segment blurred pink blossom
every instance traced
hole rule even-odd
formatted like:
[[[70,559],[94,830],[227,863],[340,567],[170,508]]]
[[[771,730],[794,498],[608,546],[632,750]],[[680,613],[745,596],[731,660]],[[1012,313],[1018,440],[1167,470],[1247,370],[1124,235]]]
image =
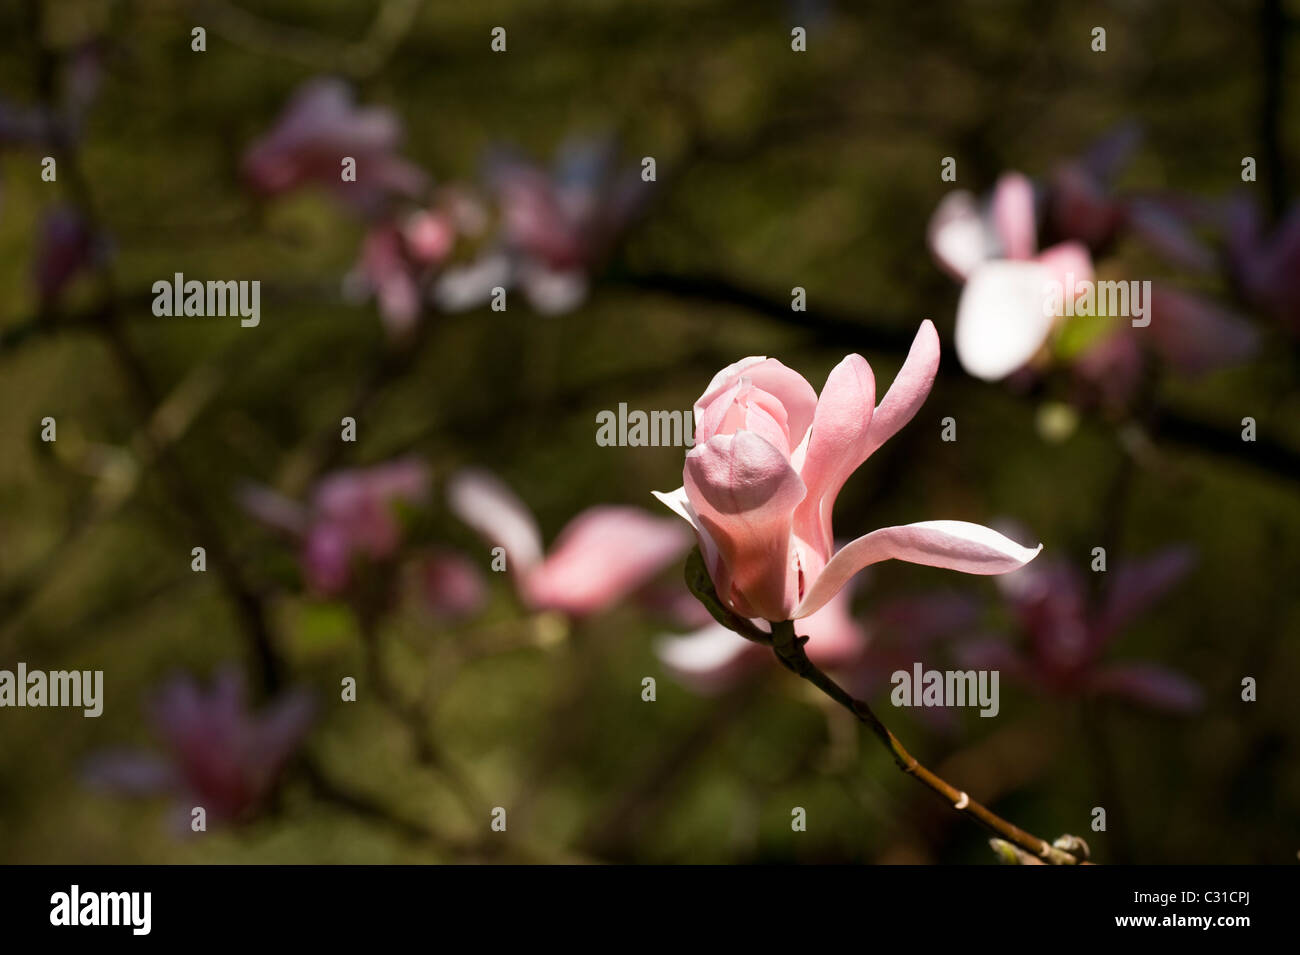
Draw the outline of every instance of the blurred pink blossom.
[[[396,115],[386,107],[357,107],[347,83],[333,78],[316,78],[299,87],[271,129],[248,147],[242,162],[245,179],[258,193],[272,197],[310,184],[324,186],[344,202],[370,215],[381,210],[389,197],[418,198],[429,185],[425,172],[397,155],[402,139],[402,127]],[[343,158],[350,157],[356,161],[356,181],[342,181]]]
[[[487,163],[487,178],[499,210],[500,240],[472,262],[447,270],[436,291],[441,306],[449,311],[475,307],[487,301],[493,287],[519,287],[533,308],[544,315],[568,312],[585,301],[590,277],[643,207],[652,185],[641,181],[636,168],[618,169],[614,147],[610,141],[575,139],[562,146],[552,171],[509,153],[494,154]]]
[[[959,521],[934,521],[880,529],[857,539],[833,553],[832,512],[836,497],[851,474],[880,446],[914,416],[930,391],[939,363],[939,341],[932,323],[923,322],[901,371],[877,408],[871,366],[857,354],[848,356],[832,370],[820,398],[804,378],[772,358],[750,357],[719,371],[695,405],[695,446],[686,456],[683,488],[656,497],[693,526],[716,590],[723,603],[744,617],[780,621],[805,617],[820,609],[861,569],[880,560],[895,559],[978,574],[1002,574],[1031,561],[1041,548],[1024,548],[985,526]]]
[[[426,465],[414,459],[403,459],[368,468],[339,471],[320,480],[305,508],[262,486],[242,489],[240,499],[246,510],[267,525],[293,536],[300,544],[300,566],[309,588],[322,596],[336,596],[346,591],[352,580],[355,560],[380,562],[395,556],[401,541],[402,530],[396,508],[399,503],[418,504],[427,499],[430,477]]]
[[[932,215],[928,228],[928,243],[938,264],[965,283],[958,305],[954,345],[961,365],[972,375],[987,380],[1000,380],[1030,362],[1046,343],[1059,318],[1045,304],[1052,283],[1057,281],[1069,296],[1077,294],[1077,283],[1093,280],[1093,265],[1085,245],[1068,240],[1037,253],[1037,229],[1033,185],[1019,173],[1008,173],[999,178],[991,198],[983,209],[969,192],[960,189],[946,195]]]
[[[486,227],[487,212],[473,195],[460,187],[446,187],[437,191],[431,204],[393,213],[373,222],[364,236],[358,262],[345,281],[345,288],[376,298],[382,321],[391,339],[404,339],[413,331],[426,301],[434,298],[436,278],[451,266],[458,241],[478,239]]]
[[[187,822],[191,807],[202,806],[210,819],[230,822],[247,820],[263,803],[312,724],[315,708],[308,693],[299,690],[286,694],[256,717],[249,711],[245,683],[239,671],[228,667],[217,674],[209,691],[204,691],[189,675],[179,675],[166,682],[150,703],[149,714],[155,731],[165,744],[165,756],[133,751],[108,752],[92,759],[87,769],[88,782],[94,786],[135,794],[170,792],[180,801]]]
[[[485,471],[470,469],[453,476],[448,487],[448,502],[454,513],[493,545],[502,548],[523,602],[532,609],[560,611],[578,617],[600,612],[638,590],[685,553],[690,544],[689,534],[672,520],[654,517],[637,508],[601,505],[582,511],[562,529],[549,553],[544,555],[541,535],[531,511],[498,479]]]

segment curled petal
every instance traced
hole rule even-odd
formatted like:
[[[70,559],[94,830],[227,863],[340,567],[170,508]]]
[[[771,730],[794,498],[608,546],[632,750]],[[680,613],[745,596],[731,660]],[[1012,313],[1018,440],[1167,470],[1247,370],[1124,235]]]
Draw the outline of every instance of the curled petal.
[[[856,574],[868,565],[889,559],[893,559],[980,575],[1002,574],[1020,568],[1037,556],[1043,547],[1025,548],[990,528],[969,522],[941,520],[879,529],[853,541],[836,554],[811,586],[795,613],[795,618],[806,616],[823,606]]]
[[[884,397],[873,413],[867,443],[867,454],[870,455],[911,420],[927,398],[937,373],[940,359],[940,345],[938,335],[932,322],[928,319],[922,322],[903,365]]]
[[[875,381],[870,365],[860,355],[846,356],[831,372],[819,398],[800,473],[808,492],[795,514],[795,533],[803,540],[814,543],[823,561],[829,559],[833,544],[831,515],[836,497],[849,476],[865,461],[869,452],[868,437],[875,404]]]
[[[1057,316],[1048,305],[1054,276],[1050,267],[1034,262],[995,261],[979,268],[964,288],[958,307],[955,331],[955,348],[962,366],[973,376],[990,381],[1001,379],[1025,365],[1046,342]]]
[[[542,544],[540,533],[533,516],[526,506],[504,483],[488,472],[476,469],[468,469],[453,476],[449,482],[447,493],[449,507],[460,519],[494,545],[503,547],[510,563],[515,569],[526,572],[541,562]]]
[[[799,582],[792,549],[793,513],[806,494],[806,487],[783,453],[752,432],[741,431],[733,435],[719,435],[688,453],[684,476],[686,493],[699,519],[717,545],[721,558],[730,573],[732,593],[719,592],[719,597],[744,616],[784,621],[798,601]]]
[[[582,512],[562,530],[550,555],[525,578],[526,597],[538,609],[556,609],[575,615],[584,615],[604,609],[640,587],[683,554],[691,543],[686,529],[673,519],[654,517],[636,508],[601,506]]]

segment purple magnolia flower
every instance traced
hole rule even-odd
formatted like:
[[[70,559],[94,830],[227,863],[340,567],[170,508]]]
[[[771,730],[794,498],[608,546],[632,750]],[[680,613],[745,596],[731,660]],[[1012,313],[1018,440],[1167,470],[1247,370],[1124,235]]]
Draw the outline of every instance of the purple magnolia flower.
[[[299,543],[302,573],[310,589],[323,596],[336,596],[346,591],[351,584],[356,560],[382,562],[395,556],[402,541],[402,528],[397,511],[399,504],[418,504],[427,498],[431,476],[423,463],[413,459],[403,459],[373,467],[339,471],[320,480],[305,507],[263,487],[243,488],[239,496],[244,508],[268,526],[288,534]]]
[[[1090,601],[1085,574],[1072,564],[1061,561],[1040,562],[999,580],[1003,595],[1028,640],[1024,650],[1017,650],[1001,639],[973,641],[955,649],[964,665],[999,670],[1004,676],[1059,696],[1115,695],[1152,708],[1185,714],[1200,708],[1204,694],[1187,676],[1161,666],[1147,663],[1105,663],[1104,657],[1115,637],[1139,614],[1151,606],[1189,571],[1194,560],[1189,550],[1175,547],[1116,568],[1098,604]]]
[[[1243,296],[1249,303],[1296,333],[1300,333],[1300,204],[1296,204],[1271,234],[1266,234],[1258,207],[1247,199],[1241,199],[1232,204],[1228,213],[1228,256],[1230,268]]]
[[[178,675],[167,681],[149,702],[148,713],[155,732],[165,746],[165,754],[131,751],[106,752],[92,759],[87,769],[87,780],[92,786],[139,795],[163,792],[175,795],[183,809],[203,806],[209,819],[231,822],[247,820],[264,802],[313,722],[314,706],[306,691],[292,691],[255,716],[249,711],[244,678],[235,668],[221,669],[207,692],[189,675]]]
[[[1135,122],[1121,124],[1095,142],[1082,154],[1057,164],[1042,187],[1045,227],[1056,239],[1082,241],[1095,256],[1104,253],[1125,233],[1131,234],[1172,265],[1199,272],[1211,270],[1216,262],[1212,250],[1198,239],[1181,213],[1181,198],[1117,190],[1115,184],[1143,139],[1142,129]]]
[[[330,78],[317,78],[306,83],[296,92],[270,131],[252,144],[243,157],[243,171],[248,184],[259,193],[272,197],[312,183],[329,188],[338,198],[368,215],[379,211],[391,196],[418,198],[428,186],[428,178],[422,170],[397,155],[402,139],[401,123],[392,111],[379,107],[358,107],[346,82]],[[352,157],[356,163],[356,182],[342,181],[342,159]]]

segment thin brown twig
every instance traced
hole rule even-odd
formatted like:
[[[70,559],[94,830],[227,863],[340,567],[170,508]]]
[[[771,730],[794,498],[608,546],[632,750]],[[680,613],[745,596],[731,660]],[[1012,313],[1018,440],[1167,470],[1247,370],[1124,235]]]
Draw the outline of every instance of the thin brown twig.
[[[899,768],[921,782],[950,804],[957,811],[966,813],[991,832],[1027,852],[1057,865],[1072,865],[1081,863],[1078,858],[1009,822],[931,771],[913,757],[864,701],[856,699],[810,661],[803,646],[806,639],[795,635],[793,621],[772,623],[771,645],[778,659],[790,670],[815,686],[865,724],[890,752]]]

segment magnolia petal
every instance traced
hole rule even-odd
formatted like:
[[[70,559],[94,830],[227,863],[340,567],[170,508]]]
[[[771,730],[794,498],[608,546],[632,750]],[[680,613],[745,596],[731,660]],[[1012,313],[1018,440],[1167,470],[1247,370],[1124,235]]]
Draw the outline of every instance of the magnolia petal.
[[[1106,591],[1103,607],[1096,624],[1099,640],[1103,640],[1129,624],[1134,619],[1158,601],[1190,571],[1196,562],[1196,553],[1189,547],[1175,546],[1167,548],[1141,560],[1126,562],[1115,569],[1110,588]]]
[[[1161,357],[1185,374],[1194,376],[1237,363],[1251,356],[1258,346],[1258,333],[1243,317],[1202,296],[1157,284],[1152,286],[1149,303],[1150,344]]]
[[[813,663],[820,667],[838,669],[861,659],[869,644],[865,629],[851,614],[852,586],[845,586],[818,610],[800,620],[796,626],[796,633],[807,638],[806,652]]]
[[[955,331],[955,349],[963,368],[973,376],[990,381],[999,380],[1025,365],[1046,342],[1056,318],[1054,311],[1048,307],[1053,277],[1052,271],[1042,264],[1031,262],[995,261],[978,268],[964,288],[958,307]]]
[[[903,365],[872,416],[867,444],[867,454],[870,455],[911,420],[927,398],[937,374],[940,358],[940,344],[937,332],[932,322],[927,319],[920,326]]]
[[[708,405],[743,379],[747,379],[755,387],[773,396],[785,409],[790,437],[789,442],[792,447],[799,444],[811,423],[817,402],[816,392],[803,376],[774,359],[753,356],[732,364],[718,373],[694,405],[696,420],[701,420]]]
[[[674,678],[697,693],[714,694],[729,688],[741,679],[753,664],[763,659],[758,646],[719,624],[714,623],[693,633],[682,636],[665,636],[655,642],[655,653]]]
[[[979,266],[992,256],[993,251],[985,222],[971,193],[964,190],[956,190],[945,195],[930,218],[927,230],[927,242],[933,257],[939,265],[959,280],[964,280]]]
[[[795,617],[804,617],[816,611],[835,595],[852,577],[865,567],[883,560],[893,559],[980,575],[1002,574],[1020,568],[1037,556],[1043,547],[1026,548],[988,527],[963,521],[940,520],[879,529],[849,543],[835,555],[812,585],[796,610]]]
[[[1002,257],[1014,260],[1025,260],[1033,256],[1037,247],[1037,240],[1033,184],[1023,174],[1013,172],[1002,175],[997,181],[992,198],[990,211],[995,230],[1001,245]]]
[[[1107,182],[1115,178],[1129,162],[1144,137],[1144,130],[1136,120],[1126,120],[1118,124],[1091,144],[1078,161],[1093,176],[1100,182]]]
[[[1091,282],[1095,276],[1091,256],[1084,245],[1077,241],[1067,241],[1053,245],[1038,255],[1034,260],[1049,270],[1052,279],[1060,284],[1064,294],[1076,299],[1081,292],[1078,286],[1078,282]]]
[[[541,536],[534,517],[523,502],[502,482],[490,473],[477,469],[467,469],[456,474],[449,480],[447,492],[448,505],[454,514],[494,545],[503,547],[513,569],[526,572],[541,562],[543,550]]]
[[[844,358],[830,373],[819,399],[800,471],[807,493],[795,514],[795,534],[819,548],[823,562],[829,559],[833,544],[831,515],[836,497],[848,478],[866,459],[869,452],[868,437],[875,404],[875,381],[870,365],[860,355],[852,354]]]
[[[690,535],[676,520],[651,516],[636,507],[599,506],[588,509],[573,519],[561,532],[549,556],[526,577],[525,591],[531,605],[540,609],[553,609],[580,616],[603,610],[643,585],[683,554],[690,545]]]
[[[1200,240],[1186,222],[1169,209],[1150,199],[1134,198],[1126,205],[1126,220],[1129,227],[1144,243],[1172,265],[1189,271],[1208,272],[1214,270],[1217,260],[1214,250]]]
[[[1091,691],[1116,695],[1137,703],[1178,714],[1192,713],[1200,709],[1204,702],[1204,693],[1199,685],[1184,675],[1157,665],[1136,663],[1113,665],[1096,672],[1088,683]]]
[[[715,542],[732,578],[732,594],[719,593],[719,597],[745,616],[785,620],[798,600],[798,578],[792,552],[792,526],[794,511],[807,492],[804,484],[783,453],[752,432],[741,431],[733,435],[719,435],[687,454],[684,478],[687,495],[699,518]]]
[[[683,519],[695,530],[700,548],[712,580],[721,593],[730,592],[730,579],[726,568],[721,559],[717,544],[699,519],[687,496],[684,486],[672,492],[651,491],[658,500]]]

